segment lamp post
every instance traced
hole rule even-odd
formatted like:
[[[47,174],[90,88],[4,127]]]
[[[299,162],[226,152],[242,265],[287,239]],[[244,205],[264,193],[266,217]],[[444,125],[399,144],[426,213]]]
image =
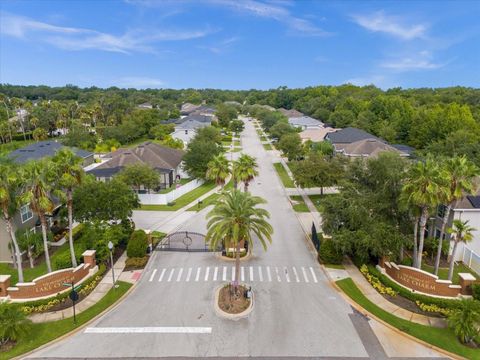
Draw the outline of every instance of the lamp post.
[[[113,255],[113,250],[114,246],[112,242],[110,240],[108,243],[108,248],[110,252],[111,267],[112,271],[112,285],[114,289],[115,287],[115,277],[114,272]]]

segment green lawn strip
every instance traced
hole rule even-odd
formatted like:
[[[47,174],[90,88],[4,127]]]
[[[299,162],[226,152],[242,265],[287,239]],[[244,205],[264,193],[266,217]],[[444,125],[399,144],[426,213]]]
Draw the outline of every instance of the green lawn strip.
[[[339,269],[345,269],[345,267],[341,264],[333,264],[325,263],[327,264],[323,264],[326,268]]]
[[[480,359],[479,351],[474,349],[469,348],[461,344],[450,329],[438,328],[414,323],[397,317],[379,307],[366,298],[357,287],[351,278],[348,278],[335,282],[349,297],[366,310],[377,317],[398,329],[421,340],[453,353],[460,355],[469,359]]]
[[[305,203],[302,197],[302,196],[297,195],[295,196],[290,196],[290,199],[296,204],[292,204],[294,211],[299,212],[308,212],[310,211],[308,207]]]
[[[140,210],[161,211],[175,211],[187,205],[216,187],[215,182],[207,182],[177,199],[174,204],[170,205],[142,205]]]
[[[260,135],[260,139],[262,142],[267,141],[268,141],[268,138],[267,137],[262,135],[261,137]]]
[[[220,193],[213,193],[205,199],[202,202],[192,206],[186,211],[200,211],[207,207],[207,206],[214,205],[220,196]],[[232,180],[224,186],[225,191],[233,188],[233,182]]]
[[[234,145],[235,147],[240,146],[241,146],[240,140],[234,140]]]
[[[161,194],[165,194],[170,192],[176,189],[176,184],[175,184],[168,188],[162,189],[158,192]],[[179,185],[184,185],[189,182],[193,180],[192,179],[186,178],[184,179],[180,179]]]
[[[46,323],[38,323],[32,324],[32,328],[25,337],[20,339],[14,348],[9,351],[0,354],[0,359],[8,359],[23,354],[51,341],[81,326],[109,307],[117,301],[121,296],[125,294],[132,285],[126,282],[118,281],[118,288],[112,289],[99,301],[94,305],[81,313],[77,315],[77,322],[74,326],[72,318],[65,319]]]
[[[454,267],[454,272],[452,280],[453,285],[454,284],[459,284],[459,273],[469,273],[476,277],[479,280],[480,276],[477,274],[472,270],[462,263],[456,263]],[[438,273],[439,279],[443,279],[444,280],[448,279],[448,273],[449,269],[447,268],[439,268],[439,272]],[[422,270],[426,271],[433,274],[434,270],[434,267],[426,264],[422,262]]]
[[[274,167],[284,186],[284,187],[289,188],[294,188],[295,186],[293,181],[288,175],[288,174],[285,169],[281,163],[273,163]]]
[[[267,150],[273,150],[273,146],[272,148],[271,144],[263,144],[264,149]]]

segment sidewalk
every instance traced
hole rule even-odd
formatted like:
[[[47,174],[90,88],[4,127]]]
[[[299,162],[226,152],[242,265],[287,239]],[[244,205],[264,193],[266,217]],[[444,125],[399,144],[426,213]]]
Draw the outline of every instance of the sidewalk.
[[[76,315],[86,310],[95,304],[106,295],[106,294],[112,287],[112,273],[110,268],[101,281],[88,296],[76,305]],[[116,280],[119,280],[127,282],[134,283],[139,279],[142,270],[123,272],[125,266],[125,262],[127,258],[125,251],[120,258],[114,263],[114,269]],[[30,315],[29,318],[33,323],[40,323],[61,320],[67,318],[73,317],[73,310],[71,306],[69,308],[53,312],[39,313]]]
[[[345,270],[341,270],[329,268],[325,268],[326,271],[330,280],[334,282],[344,278],[350,277],[355,283],[362,293],[366,297],[373,303],[384,310],[396,316],[405,320],[424,325],[442,328],[446,327],[446,322],[443,318],[431,317],[415,313],[400,307],[390,302],[375,290],[365,278],[355,265],[351,264],[344,264]]]

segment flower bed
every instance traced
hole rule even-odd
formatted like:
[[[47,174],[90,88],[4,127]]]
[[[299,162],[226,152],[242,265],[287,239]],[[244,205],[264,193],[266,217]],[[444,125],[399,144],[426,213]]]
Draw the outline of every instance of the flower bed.
[[[397,294],[397,292],[390,287],[385,286],[381,282],[377,277],[370,274],[368,267],[365,264],[361,266],[360,270],[367,280],[372,286],[375,289],[381,294],[384,295],[388,295],[394,298]]]

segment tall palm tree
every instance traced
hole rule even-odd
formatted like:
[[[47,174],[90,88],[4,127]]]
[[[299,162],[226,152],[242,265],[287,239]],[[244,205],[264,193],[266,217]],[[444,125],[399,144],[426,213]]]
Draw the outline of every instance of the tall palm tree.
[[[206,239],[212,249],[217,248],[219,244],[227,244],[231,245],[236,249],[235,266],[235,290],[237,293],[240,268],[240,248],[242,243],[248,243],[250,249],[253,248],[253,233],[257,237],[265,251],[267,247],[267,241],[271,243],[273,231],[272,227],[267,220],[270,216],[267,210],[257,206],[267,202],[259,197],[253,196],[248,193],[234,189],[228,192],[224,192],[215,206],[207,215],[208,222]]]
[[[258,176],[258,170],[257,172],[258,165],[255,158],[246,154],[241,154],[241,155],[235,164],[235,172],[234,177],[235,175],[237,181],[240,181],[244,183],[244,191],[247,192],[248,190],[249,183],[253,180],[255,176]]]
[[[48,160],[42,160],[40,161],[33,161],[26,164],[23,169],[22,180],[24,181],[22,194],[20,198],[23,203],[28,203],[33,212],[37,214],[40,220],[42,230],[42,234],[44,246],[45,259],[47,266],[48,272],[52,271],[48,249],[47,232],[47,225],[46,214],[53,211],[54,205],[50,197],[50,193],[52,189],[50,178],[51,176],[51,162]]]
[[[430,157],[423,161],[417,162],[410,170],[407,180],[402,189],[402,194],[403,202],[419,208],[420,209],[419,224],[419,237],[417,257],[415,264],[417,268],[421,268],[425,235],[425,230],[430,211],[437,207],[447,190],[444,179],[441,175],[441,170],[438,164]]]
[[[63,193],[64,193],[66,200],[68,217],[69,239],[70,250],[73,268],[77,266],[76,256],[75,255],[73,241],[73,193],[74,189],[82,184],[85,174],[82,165],[82,159],[74,154],[69,148],[63,148],[58,151],[52,159],[54,167],[55,177],[55,187]]]
[[[452,280],[455,260],[455,255],[457,248],[458,243],[471,241],[473,238],[473,233],[476,229],[470,226],[468,220],[464,221],[458,219],[454,219],[453,222],[452,227],[447,230],[449,234],[451,234],[454,240],[454,245],[451,256],[449,267],[448,280]]]
[[[472,194],[475,190],[475,178],[479,175],[480,171],[475,165],[464,156],[456,156],[445,161],[443,165],[446,177],[449,185],[444,202],[446,205],[443,216],[440,234],[438,241],[438,246],[434,270],[434,274],[437,276],[441,257],[443,240],[446,227],[450,214],[453,203],[468,194]]]
[[[224,186],[226,179],[230,173],[229,164],[228,160],[222,154],[218,154],[212,158],[212,160],[208,162],[207,166],[208,166],[206,174],[206,178],[210,180],[214,180],[218,186]]]
[[[13,243],[14,261],[17,265],[17,269],[19,282],[23,282],[24,280],[22,262],[22,258],[19,246],[16,237],[12,221],[12,216],[15,212],[19,187],[19,180],[18,173],[13,165],[8,160],[0,159],[0,205],[4,219],[6,223],[7,230]]]

